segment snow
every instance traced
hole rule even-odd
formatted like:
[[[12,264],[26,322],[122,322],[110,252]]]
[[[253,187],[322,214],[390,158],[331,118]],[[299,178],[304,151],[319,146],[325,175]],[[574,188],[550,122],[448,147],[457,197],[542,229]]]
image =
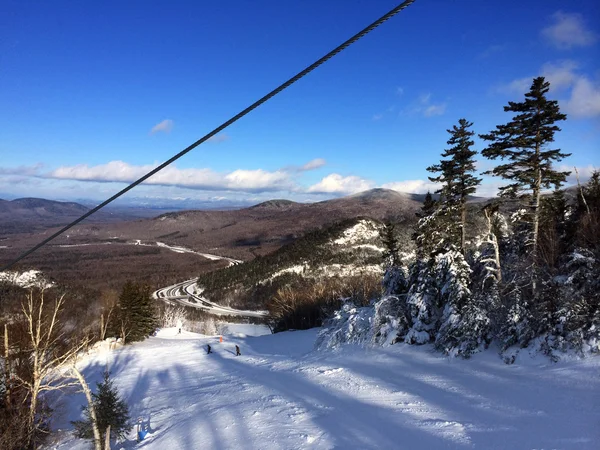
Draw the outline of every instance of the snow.
[[[377,246],[373,244],[358,244],[351,247],[356,249],[359,248],[369,249],[374,251],[383,253],[385,250],[384,248]]]
[[[44,288],[48,288],[53,286],[53,284],[44,279],[41,271],[37,270],[29,270],[24,272],[8,271],[0,272],[0,282],[6,282],[25,288],[35,287]]]
[[[219,343],[218,337],[209,337],[170,328],[143,342],[90,356],[81,365],[87,379],[94,387],[107,364],[112,372],[116,385],[129,405],[132,418],[141,417],[149,426],[150,433],[144,441],[135,446],[133,431],[128,442],[113,447],[149,449],[194,448],[328,449],[417,448],[437,449],[466,448],[504,449],[524,448],[597,449],[600,438],[600,376],[600,357],[551,364],[544,358],[533,359],[526,364],[505,365],[494,351],[483,352],[466,361],[441,356],[429,346],[396,345],[376,348],[347,345],[336,351],[313,351],[317,329],[258,336],[235,332]],[[83,394],[71,392],[56,401],[64,410],[58,410],[56,427],[70,429],[69,421],[79,418],[84,399]],[[91,448],[89,444],[74,438],[63,431],[55,448],[62,450]],[[234,357],[236,343],[241,349],[242,357]],[[208,356],[204,349],[209,342],[214,353]]]
[[[308,268],[308,266],[306,265],[295,265],[278,271],[274,273],[269,278],[269,280],[273,280],[275,278],[287,273],[291,273],[300,274],[304,273]]]
[[[345,230],[344,231],[342,236],[334,241],[335,244],[340,245],[350,245],[365,241],[379,238],[379,231],[372,221],[365,220],[361,220],[353,226]]]
[[[165,248],[177,253],[187,253],[196,254],[201,256],[210,260],[224,260],[228,261],[230,265],[241,264],[243,261],[233,259],[216,255],[198,252],[181,246],[174,246],[170,245],[160,242],[156,242],[156,245],[159,247]]]

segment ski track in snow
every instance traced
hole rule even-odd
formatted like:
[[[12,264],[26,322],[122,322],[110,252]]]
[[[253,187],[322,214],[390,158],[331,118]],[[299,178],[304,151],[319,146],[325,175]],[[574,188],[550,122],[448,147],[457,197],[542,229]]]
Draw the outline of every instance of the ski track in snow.
[[[600,357],[552,364],[542,359],[523,365],[506,366],[492,350],[478,355],[467,361],[449,359],[432,352],[430,347],[411,347],[403,345],[372,349],[349,346],[335,352],[312,352],[316,330],[290,332],[257,337],[227,336],[221,345],[217,338],[185,332],[178,336],[174,329],[166,329],[146,341],[111,352],[90,356],[83,368],[88,382],[94,386],[107,364],[121,393],[129,405],[132,418],[142,417],[149,425],[150,434],[136,445],[133,432],[129,441],[112,448],[169,449],[334,449],[468,449],[597,449],[600,441],[600,378]],[[60,426],[70,430],[69,421],[79,418],[80,408],[85,402],[83,394],[70,393],[60,400],[64,406]],[[89,448],[89,444],[67,436],[63,432],[59,450]],[[234,344],[241,345],[242,357],[234,357]],[[204,350],[208,342],[215,352],[208,356]]]

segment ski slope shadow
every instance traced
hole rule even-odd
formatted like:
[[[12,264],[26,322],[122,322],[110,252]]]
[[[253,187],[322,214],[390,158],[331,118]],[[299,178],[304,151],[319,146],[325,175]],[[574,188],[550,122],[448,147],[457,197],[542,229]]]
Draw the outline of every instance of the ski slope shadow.
[[[320,429],[320,439],[332,441],[335,448],[353,449],[358,448],[449,448],[469,447],[469,442],[461,439],[448,439],[402,421],[402,415],[390,408],[363,401],[339,391],[332,391],[307,379],[300,374],[291,372],[270,370],[267,365],[261,366],[245,363],[243,358],[225,358],[217,352],[213,357],[220,362],[224,371],[236,374],[238,383],[253,383],[281,396],[288,402],[290,407],[299,406],[308,412],[309,419]]]
[[[494,355],[478,355],[472,360],[452,360],[438,354],[423,358],[418,354],[418,350],[413,349],[397,355],[384,350],[372,350],[369,358],[348,358],[347,354],[341,362],[334,353],[329,357],[337,364],[381,386],[386,386],[394,392],[407,392],[424,400],[426,404],[446,412],[448,420],[456,421],[464,426],[471,442],[478,447],[503,449],[508,448],[552,448],[595,449],[600,439],[600,432],[590,427],[588,417],[596,416],[600,422],[600,410],[596,406],[600,400],[600,385],[597,375],[582,383],[553,374],[554,367],[545,368],[545,372],[529,372],[526,368],[486,363]],[[392,370],[398,358],[404,358],[406,362],[410,361],[410,370]],[[574,409],[573,398],[584,399]]]

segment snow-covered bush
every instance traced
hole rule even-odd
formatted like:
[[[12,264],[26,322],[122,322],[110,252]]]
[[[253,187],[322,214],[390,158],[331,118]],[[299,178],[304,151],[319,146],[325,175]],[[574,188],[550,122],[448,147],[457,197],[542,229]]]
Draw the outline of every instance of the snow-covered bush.
[[[408,329],[406,315],[398,313],[404,309],[402,300],[395,296],[387,296],[367,307],[357,307],[350,300],[346,300],[340,310],[336,311],[333,317],[327,320],[317,338],[315,349],[328,349],[337,348],[343,344],[380,345],[390,345],[401,339]]]
[[[373,320],[374,310],[373,306],[361,307],[357,307],[349,300],[345,301],[340,309],[334,313],[334,316],[326,321],[316,340],[315,345],[315,349],[333,349],[347,343],[362,344],[366,343],[371,332],[371,325]]]

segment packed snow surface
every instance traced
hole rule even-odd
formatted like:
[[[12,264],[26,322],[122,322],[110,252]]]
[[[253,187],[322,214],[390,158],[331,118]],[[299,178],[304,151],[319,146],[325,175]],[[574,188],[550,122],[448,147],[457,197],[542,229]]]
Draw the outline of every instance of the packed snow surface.
[[[150,432],[145,440],[135,445],[133,431],[129,440],[112,448],[169,449],[374,449],[379,448],[392,449],[598,449],[600,441],[600,357],[553,363],[541,358],[506,366],[493,350],[478,354],[469,360],[450,359],[433,352],[430,346],[393,345],[389,347],[367,348],[348,345],[337,351],[312,351],[318,329],[252,337],[245,333],[225,334],[223,344],[217,339],[184,331],[179,336],[174,329],[165,329],[146,341],[111,351],[94,353],[81,363],[85,376],[94,387],[107,364],[134,420],[140,416]],[[86,403],[82,394],[68,393],[59,402],[65,410],[56,425],[63,429],[57,448],[62,450],[91,448],[89,444],[71,437],[69,421],[80,417],[80,407]],[[242,356],[235,357],[234,344],[240,345]],[[214,354],[207,355],[205,349],[209,342]]]

